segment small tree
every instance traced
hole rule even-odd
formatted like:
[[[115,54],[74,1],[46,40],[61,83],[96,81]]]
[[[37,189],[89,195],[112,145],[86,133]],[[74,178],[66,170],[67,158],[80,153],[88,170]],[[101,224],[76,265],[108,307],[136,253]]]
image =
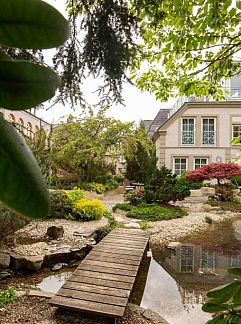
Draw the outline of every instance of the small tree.
[[[232,191],[231,184],[223,182],[222,181],[228,180],[237,175],[241,175],[241,168],[238,164],[234,163],[212,163],[202,167],[194,171],[189,171],[186,175],[186,179],[191,181],[195,181],[210,180],[214,179],[217,181],[217,185],[215,187],[216,196],[220,198],[220,200],[225,201],[232,199]]]
[[[183,200],[186,197],[190,195],[190,191],[186,180],[182,178],[176,177],[178,176],[172,174],[171,170],[170,170],[163,165],[160,170],[158,169],[155,171],[145,186],[144,193],[144,199],[149,203],[153,202],[157,202],[166,204],[171,201]]]

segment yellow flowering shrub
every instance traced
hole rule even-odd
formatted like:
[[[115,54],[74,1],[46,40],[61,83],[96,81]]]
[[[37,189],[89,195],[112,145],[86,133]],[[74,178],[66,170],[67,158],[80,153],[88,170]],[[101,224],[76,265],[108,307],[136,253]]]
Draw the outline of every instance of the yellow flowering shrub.
[[[73,209],[74,213],[74,218],[78,219],[79,220],[83,220],[87,221],[100,219],[104,215],[105,211],[105,208],[103,204],[100,200],[96,199],[90,200],[85,199],[81,199],[76,202],[76,203]]]

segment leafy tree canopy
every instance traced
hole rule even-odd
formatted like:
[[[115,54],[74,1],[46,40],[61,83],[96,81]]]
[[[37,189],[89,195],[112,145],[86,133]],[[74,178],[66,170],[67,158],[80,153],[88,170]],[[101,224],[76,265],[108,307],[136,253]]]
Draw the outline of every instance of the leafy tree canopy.
[[[101,104],[112,101],[122,102],[121,93],[123,82],[132,80],[139,88],[155,93],[156,97],[163,101],[174,95],[174,91],[182,95],[212,96],[220,100],[223,95],[219,83],[221,79],[240,73],[241,68],[240,61],[237,57],[241,47],[241,2],[228,0],[199,0],[195,1],[183,0],[165,0],[161,1],[153,0],[88,0],[67,0],[66,4],[69,20],[72,27],[70,37],[66,44],[59,47],[53,59],[54,67],[63,76],[59,95],[55,100],[64,102],[70,99],[73,106],[77,104],[86,105],[82,91],[82,84],[89,73],[95,77],[102,77],[103,83],[97,90]],[[37,50],[30,51],[14,49],[4,47],[4,51],[16,58],[22,57],[39,61],[44,59],[42,54]]]
[[[131,156],[140,141],[146,147],[150,144],[142,134],[139,137],[135,130],[133,123],[125,123],[111,118],[105,117],[105,108],[103,108],[95,115],[92,110],[83,118],[76,119],[70,116],[67,122],[54,129],[51,140],[53,153],[55,157],[56,162],[59,167],[71,173],[77,174],[79,178],[85,181],[90,181],[92,172],[94,170],[102,168],[107,164],[106,156],[113,157],[120,154]]]

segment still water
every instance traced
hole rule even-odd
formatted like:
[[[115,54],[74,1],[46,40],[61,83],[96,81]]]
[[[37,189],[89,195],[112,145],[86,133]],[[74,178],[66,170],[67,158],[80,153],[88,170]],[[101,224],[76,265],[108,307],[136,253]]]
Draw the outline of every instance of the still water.
[[[231,222],[227,222],[215,225],[210,225],[209,229],[202,233],[186,238],[176,246],[175,250],[161,249],[157,246],[153,246],[150,256],[150,264],[143,295],[140,303],[142,307],[151,309],[158,313],[171,324],[185,324],[189,323],[202,324],[206,323],[211,317],[208,313],[204,313],[201,309],[203,302],[207,300],[206,296],[206,292],[211,289],[220,285],[225,284],[238,279],[226,273],[229,267],[241,267],[241,219]]]

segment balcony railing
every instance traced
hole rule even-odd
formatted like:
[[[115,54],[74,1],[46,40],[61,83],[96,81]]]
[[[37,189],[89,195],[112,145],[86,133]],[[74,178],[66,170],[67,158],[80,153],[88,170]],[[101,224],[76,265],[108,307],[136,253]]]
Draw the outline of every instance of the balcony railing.
[[[184,132],[181,132],[181,141],[182,145],[194,145],[195,143],[195,132],[186,131],[182,131]]]
[[[174,114],[177,110],[179,110],[181,106],[185,103],[192,102],[210,102],[217,101],[211,97],[204,96],[198,97],[190,96],[192,97],[183,96],[179,98],[173,106],[170,112],[170,116]],[[224,96],[223,101],[241,101],[241,88],[223,88],[224,93],[223,96]]]

